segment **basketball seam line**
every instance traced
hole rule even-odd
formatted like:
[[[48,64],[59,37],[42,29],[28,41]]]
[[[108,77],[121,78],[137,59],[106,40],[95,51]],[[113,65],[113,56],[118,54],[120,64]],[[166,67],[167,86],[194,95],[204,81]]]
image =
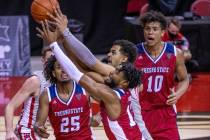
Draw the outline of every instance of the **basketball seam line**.
[[[49,9],[36,1],[34,1],[35,3],[44,8],[49,12],[50,12],[50,9]]]
[[[50,3],[52,8],[54,8],[54,6],[51,1],[52,0],[49,0]]]

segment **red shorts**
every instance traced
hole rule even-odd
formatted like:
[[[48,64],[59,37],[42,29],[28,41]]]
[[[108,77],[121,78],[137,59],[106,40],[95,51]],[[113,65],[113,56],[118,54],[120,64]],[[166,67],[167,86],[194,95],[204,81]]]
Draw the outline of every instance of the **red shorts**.
[[[154,140],[180,140],[180,138],[176,121],[176,114],[173,108],[171,107],[166,107],[164,108],[157,109],[146,111],[142,111],[143,120],[145,121],[145,124],[147,128]]]

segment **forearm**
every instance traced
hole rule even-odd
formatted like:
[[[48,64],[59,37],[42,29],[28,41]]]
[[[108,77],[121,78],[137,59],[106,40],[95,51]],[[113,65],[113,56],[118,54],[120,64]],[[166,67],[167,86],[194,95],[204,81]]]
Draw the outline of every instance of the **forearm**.
[[[50,44],[50,46],[56,58],[59,63],[64,69],[67,74],[74,80],[77,82],[79,81],[83,74],[84,73],[81,73],[73,63],[63,52],[58,45],[57,42],[54,42]]]
[[[5,122],[6,132],[13,131],[13,122],[14,112],[14,108],[11,107],[9,103],[5,109]]]
[[[81,86],[82,85],[83,88],[85,88],[87,92],[88,92],[90,96],[99,100],[99,101],[103,99],[104,99],[103,96],[103,94],[100,94],[98,90],[100,88],[95,88],[97,87],[96,83],[93,79],[86,75],[84,75],[80,80],[79,82]]]
[[[189,80],[187,77],[186,79],[179,82],[176,88],[176,93],[178,96],[179,99],[187,90],[189,85]]]
[[[74,54],[66,41],[64,41],[62,45],[64,49],[65,54],[69,57],[68,58],[72,59],[71,60],[77,67],[81,72],[85,73],[89,71],[91,71],[91,69],[85,64]]]
[[[66,28],[63,33],[63,36],[65,40],[68,44],[68,45],[71,49],[74,54],[84,63],[90,68],[96,64],[96,61],[97,59],[83,43],[82,43],[73,35],[72,34],[69,30],[70,29]]]

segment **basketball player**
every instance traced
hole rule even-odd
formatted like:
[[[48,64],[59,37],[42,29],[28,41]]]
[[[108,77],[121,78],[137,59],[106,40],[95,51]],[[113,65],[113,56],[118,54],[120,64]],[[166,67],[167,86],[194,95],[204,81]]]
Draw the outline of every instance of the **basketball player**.
[[[137,87],[140,83],[140,72],[134,68],[134,66],[130,63],[123,63],[114,71],[107,77],[106,82],[107,85],[98,83],[96,82],[87,75],[80,72],[77,68],[68,57],[64,54],[55,41],[54,33],[52,33],[49,29],[47,22],[45,22],[46,25],[42,24],[43,31],[39,30],[40,35],[39,36],[43,38],[48,42],[56,57],[58,61],[71,78],[85,88],[92,97],[101,102],[101,107],[102,121],[104,125],[105,131],[109,139],[128,139],[141,140],[141,133],[133,119],[132,114],[130,111],[128,98],[130,94],[129,88]],[[43,124],[39,124],[41,128]],[[114,90],[110,88],[111,86]]]
[[[89,140],[94,139],[91,132],[90,123],[90,117],[91,115],[89,102],[89,98],[85,91],[82,87],[72,80],[69,77],[63,70],[59,64],[56,60],[54,56],[48,59],[44,72],[46,79],[50,81],[51,86],[46,89],[40,98],[40,104],[37,116],[37,121],[35,127],[38,134],[42,137],[46,137],[40,130],[38,126],[43,126],[45,123],[48,116],[51,124],[54,130],[54,133],[57,140],[71,139],[78,140]]]
[[[160,41],[165,30],[167,23],[165,18],[162,14],[157,12],[152,11],[147,13],[140,18],[141,23],[143,27],[145,42],[141,43],[137,45],[139,55],[136,60],[135,64],[137,68],[142,70],[143,74],[142,78],[143,82],[144,88],[141,94],[140,101],[141,106],[142,110],[142,115],[146,125],[150,133],[154,139],[158,139],[179,140],[180,138],[178,131],[176,120],[176,112],[173,107],[187,89],[189,84],[189,80],[187,74],[186,68],[184,62],[184,56],[181,50],[176,48],[174,45]],[[175,73],[178,78],[178,82],[174,90],[175,85],[174,81]]]
[[[48,15],[56,22],[55,24],[58,28],[63,36],[69,47],[64,49],[74,52],[75,55],[85,64],[91,69],[102,75],[103,77],[104,78],[100,78],[94,79],[101,83],[104,83],[105,77],[109,75],[115,68],[118,65],[123,62],[128,62],[126,61],[133,63],[135,60],[137,53],[133,43],[130,42],[125,40],[121,40],[115,41],[107,56],[108,56],[108,65],[104,63],[103,63],[99,60],[89,51],[87,47],[78,40],[71,34],[67,28],[67,19],[61,12],[59,8],[54,12],[56,13],[56,17],[52,15]],[[140,106],[138,101],[139,99],[138,95],[140,90],[142,89],[142,85],[141,88],[137,88],[130,93],[132,93],[131,100],[131,107],[134,112],[134,117],[145,139],[149,140],[153,140],[152,139],[144,123],[140,114],[141,111]],[[98,76],[101,77],[100,75]]]
[[[146,125],[150,130],[154,139],[165,139],[161,137],[167,136],[165,138],[173,139],[179,138],[176,122],[176,114],[172,107],[177,101],[185,92],[189,84],[185,67],[183,55],[179,49],[175,49],[174,46],[168,48],[169,44],[165,43],[161,42],[161,35],[163,34],[166,24],[165,17],[161,16],[155,12],[152,12],[148,18],[152,20],[148,20],[148,24],[155,25],[151,27],[146,27],[147,21],[143,25],[145,38],[146,42],[142,46],[148,45],[149,50],[143,49],[151,52],[148,56],[152,56],[150,60],[151,61],[153,60],[154,69],[159,69],[154,72],[152,68],[151,73],[147,72],[148,73],[143,75],[143,84],[144,86],[143,95],[142,99],[140,96],[140,102],[143,107],[144,112],[143,119],[147,121]],[[84,62],[89,65],[90,68],[92,68],[98,72],[106,75],[109,71],[111,69],[103,65],[95,59],[93,55],[84,49],[81,43],[77,43],[71,34],[66,30],[65,26],[61,26],[63,24],[59,20],[61,21],[62,16],[55,19],[56,25],[60,26],[60,30],[63,34],[64,38],[70,42],[72,51],[83,59]],[[147,112],[147,107],[145,107],[145,104],[153,105],[153,101],[157,105],[161,98],[161,107],[163,103],[163,112],[173,112],[168,116],[164,116],[164,118],[160,119],[160,116],[146,115],[145,114],[152,112],[156,113],[160,109],[148,109],[152,111]],[[143,58],[147,55],[141,55],[142,52],[140,48],[141,44],[137,45],[139,56],[137,60],[136,59],[136,64],[137,68],[142,69],[145,74],[144,67],[140,67],[144,64],[146,69],[152,66],[147,67],[147,63]],[[151,81],[150,75],[148,75],[152,73],[157,75],[158,79],[159,78],[158,74],[162,74],[160,77],[164,76],[165,77],[155,80],[165,83],[160,85]],[[174,79],[173,79],[175,72],[179,78],[179,83],[174,91]],[[160,90],[159,94],[151,94],[148,91],[148,86],[150,91],[152,85],[156,89]],[[166,55],[169,59],[168,63],[162,61]],[[159,71],[160,67],[158,65],[162,64],[163,66],[164,62],[166,66]],[[161,126],[161,129],[168,128],[167,131],[160,131],[159,126]],[[168,72],[170,74],[163,74],[165,68]],[[161,120],[164,121],[157,125],[156,121],[158,122]],[[165,113],[158,113],[157,114],[162,115]],[[150,96],[147,98],[145,98],[145,95]],[[151,120],[151,116],[155,118]],[[148,76],[145,78],[144,78],[146,74]],[[156,68],[156,63],[158,64]],[[165,67],[170,65],[170,67]],[[167,44],[168,45],[163,45],[163,44]],[[160,87],[157,86],[161,86],[161,90]],[[54,18],[53,16],[50,17]],[[82,49],[83,51],[79,50]]]
[[[36,71],[32,76],[27,79],[26,80],[22,86],[18,91],[16,94],[10,101],[7,105],[5,109],[5,121],[6,135],[5,139],[8,140],[14,140],[21,139],[34,140],[41,139],[36,135],[38,134],[34,133],[33,126],[34,125],[38,107],[38,100],[39,96],[42,91],[48,84],[44,78],[43,74],[42,76],[42,71]],[[15,110],[19,107],[22,103],[24,103],[22,112],[14,133],[13,126],[13,119]],[[49,57],[51,56],[52,52],[50,48],[48,47],[44,47],[42,51],[42,63],[44,64]]]

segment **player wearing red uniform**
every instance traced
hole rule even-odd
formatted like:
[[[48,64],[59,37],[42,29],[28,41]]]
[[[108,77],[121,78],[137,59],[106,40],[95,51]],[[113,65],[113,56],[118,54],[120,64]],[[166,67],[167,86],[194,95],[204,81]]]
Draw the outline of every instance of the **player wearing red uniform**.
[[[69,139],[80,140],[89,140],[94,139],[90,126],[90,117],[91,115],[89,102],[89,98],[86,94],[85,90],[79,85],[69,78],[67,74],[63,71],[61,67],[56,60],[53,55],[46,64],[45,71],[44,71],[46,79],[49,79],[52,85],[41,95],[40,100],[40,104],[37,116],[37,121],[35,126],[36,130],[41,137],[48,137],[47,133],[41,133],[41,128],[38,126],[43,126],[48,116],[54,131],[55,136],[57,140]]]
[[[140,72],[135,68],[133,64],[129,63],[123,63],[118,66],[115,71],[112,71],[105,81],[105,84],[102,84],[95,81],[87,74],[85,74],[78,70],[71,60],[64,54],[55,40],[55,34],[49,30],[49,26],[47,22],[43,24],[42,22],[43,31],[39,30],[40,36],[46,40],[50,46],[58,61],[63,68],[69,76],[87,90],[89,94],[104,105],[104,111],[105,115],[110,119],[108,120],[116,121],[113,123],[120,123],[120,125],[124,125],[126,127],[118,127],[118,125],[112,126],[116,130],[115,134],[120,135],[116,133],[116,132],[120,132],[120,129],[126,129],[132,131],[136,133],[126,132],[130,135],[123,135],[119,137],[115,137],[115,139],[126,139],[141,140],[141,135],[140,131],[138,127],[134,121],[130,122],[128,118],[133,118],[130,112],[129,105],[128,96],[130,96],[130,92],[128,92],[130,88],[133,88],[141,84],[140,77]],[[126,92],[122,94],[118,91],[117,93],[114,89],[121,89]],[[121,96],[118,95],[121,94]]]
[[[59,8],[55,12],[56,17],[55,18],[52,14],[50,16],[55,23],[54,23],[59,31],[62,35],[67,44],[67,48],[64,49],[68,52],[72,51],[77,58],[82,62],[90,69],[98,73],[91,76],[95,75],[94,76],[94,80],[98,81],[96,82],[104,83],[105,80],[107,76],[109,76],[111,72],[113,72],[118,65],[123,62],[129,62],[133,63],[134,62],[137,55],[137,51],[134,44],[126,40],[119,40],[115,41],[107,56],[108,58],[108,64],[103,63],[96,58],[88,49],[87,47],[75,38],[73,34],[68,30],[67,25],[68,22],[66,16],[62,14],[62,13]],[[141,111],[138,99],[138,96],[139,92],[135,93],[136,92],[130,92],[132,93],[130,97],[129,98],[131,104],[131,108],[134,113],[134,119],[135,121],[138,125],[145,139],[149,140],[153,140],[152,139],[146,128],[141,116]],[[141,88],[137,88],[135,89],[141,90],[142,86],[141,87]],[[70,55],[70,56],[72,60],[72,55]],[[134,91],[136,90],[131,90]]]
[[[107,115],[105,107],[103,103],[101,103],[101,115],[103,124],[107,137],[111,140],[126,139],[133,140],[137,140],[141,139],[141,136],[139,132],[138,126],[134,120],[133,116],[133,112],[130,111],[130,101],[127,99],[129,98],[131,94],[129,90],[125,90],[121,89],[117,88],[119,89],[114,89],[115,92],[120,100],[121,104],[121,113],[118,119],[114,120],[111,120]]]
[[[141,22],[143,27],[145,42],[137,45],[139,55],[135,63],[137,68],[141,69],[143,73],[142,79],[144,87],[140,97],[140,102],[142,109],[142,115],[146,125],[149,131],[153,138],[158,140],[165,139],[176,140],[180,139],[176,122],[176,113],[173,107],[179,98],[184,94],[188,87],[189,81],[187,77],[187,73],[186,68],[184,64],[184,59],[183,54],[181,51],[171,44],[168,44],[161,41],[161,37],[163,34],[166,27],[166,21],[164,16],[160,13],[152,11],[147,13],[141,17]],[[174,91],[174,77],[176,73],[179,81]]]

